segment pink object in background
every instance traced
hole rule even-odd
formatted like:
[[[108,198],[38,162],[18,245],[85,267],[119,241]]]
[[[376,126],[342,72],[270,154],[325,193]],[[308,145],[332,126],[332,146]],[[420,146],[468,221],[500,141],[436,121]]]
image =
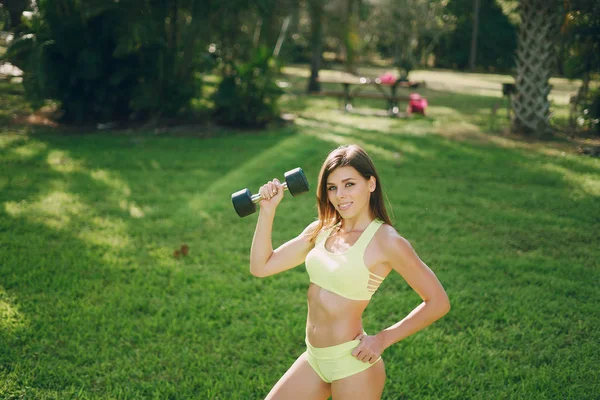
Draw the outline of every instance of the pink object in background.
[[[393,74],[389,72],[387,72],[378,77],[380,81],[383,84],[388,84],[390,85],[395,83],[398,78]]]
[[[407,110],[408,114],[415,113],[422,114],[420,115],[425,115],[425,109],[427,108],[428,104],[427,100],[416,93],[411,93],[409,96],[409,104]]]

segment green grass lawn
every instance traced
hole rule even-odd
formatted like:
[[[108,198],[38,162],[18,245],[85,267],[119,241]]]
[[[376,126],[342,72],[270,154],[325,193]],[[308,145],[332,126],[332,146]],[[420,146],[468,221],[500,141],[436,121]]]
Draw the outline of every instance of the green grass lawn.
[[[262,183],[300,165],[312,184],[310,193],[294,198],[286,194],[277,212],[273,236],[274,247],[295,236],[316,217],[315,186],[320,165],[330,150],[344,143],[360,143],[375,160],[398,232],[408,239],[444,285],[452,305],[450,313],[430,327],[390,347],[383,354],[388,374],[383,399],[591,399],[600,397],[600,313],[600,254],[598,243],[600,208],[600,160],[576,154],[571,143],[559,139],[548,142],[527,141],[503,133],[507,118],[500,109],[497,130],[490,125],[489,109],[501,97],[428,88],[425,93],[430,103],[427,117],[396,119],[340,113],[335,99],[301,97],[292,91],[283,98],[283,109],[298,115],[294,124],[257,132],[212,129],[208,138],[200,128],[179,135],[150,131],[78,132],[0,124],[0,399],[262,399],[303,350],[308,279],[304,266],[262,280],[249,275],[249,251],[257,215],[239,219],[231,206],[230,193],[245,187],[255,191]],[[422,301],[399,275],[392,271],[363,315],[365,330],[372,335],[402,319]],[[2,95],[0,122],[9,120],[20,94]],[[304,87],[304,76],[292,68],[284,78],[296,89]],[[172,254],[184,243],[191,247],[188,256],[176,258]],[[364,100],[363,107],[383,108],[382,102]]]

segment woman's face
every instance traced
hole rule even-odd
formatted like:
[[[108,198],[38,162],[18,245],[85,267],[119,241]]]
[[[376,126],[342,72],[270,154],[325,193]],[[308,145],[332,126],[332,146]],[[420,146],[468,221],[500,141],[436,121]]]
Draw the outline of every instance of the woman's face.
[[[368,211],[371,193],[375,190],[376,181],[373,176],[366,180],[354,167],[348,166],[335,168],[330,174],[327,180],[326,187],[328,198],[331,203],[341,216],[343,218],[349,218],[359,215],[366,206]]]

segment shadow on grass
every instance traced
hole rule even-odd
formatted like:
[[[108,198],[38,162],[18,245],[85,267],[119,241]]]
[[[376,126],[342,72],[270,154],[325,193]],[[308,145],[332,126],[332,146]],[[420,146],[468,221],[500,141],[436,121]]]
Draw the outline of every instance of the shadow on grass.
[[[521,149],[507,149],[480,143],[464,143],[434,135],[412,136],[361,128],[353,124],[314,118],[304,117],[298,122],[306,127],[306,133],[327,138],[335,144],[357,142],[386,164],[396,177],[410,172],[411,177],[418,177],[433,185],[432,180],[437,185],[440,180],[461,184],[462,188],[447,187],[448,191],[475,190],[470,200],[483,208],[508,207],[514,212],[528,215],[532,223],[537,219],[544,219],[549,207],[556,218],[571,218],[574,226],[586,222],[594,222],[589,217],[590,211],[599,209],[595,204],[599,193],[600,173],[591,160],[587,160],[580,157],[558,158]],[[477,182],[486,195],[478,201],[476,195],[478,188],[471,182]],[[548,198],[529,192],[529,187],[534,187],[541,192],[547,192]],[[556,204],[572,204],[573,208],[563,213]],[[498,199],[492,201],[482,201],[492,195]],[[448,168],[439,168],[442,162],[448,162]],[[494,186],[498,188],[497,193],[493,193]],[[394,189],[401,190],[401,184]]]
[[[546,386],[548,391],[560,394],[565,382],[549,383],[539,374],[547,363],[559,364],[569,355],[578,359],[596,343],[590,333],[595,320],[590,317],[599,295],[592,290],[598,268],[591,245],[598,219],[595,185],[600,178],[596,166],[577,158],[563,159],[427,134],[431,120],[408,121],[424,125],[422,135],[408,135],[395,124],[386,130],[370,129],[367,122],[333,115],[331,119],[303,116],[294,127],[252,135],[238,133],[210,139],[166,137],[143,133],[128,135],[65,135],[39,133],[3,142],[1,157],[5,178],[0,196],[0,237],[9,250],[0,255],[0,280],[15,323],[0,330],[0,376],[11,394],[29,390],[30,397],[71,396],[81,389],[91,397],[117,397],[254,398],[266,393],[302,351],[307,279],[302,267],[265,281],[250,278],[246,267],[256,216],[240,220],[231,207],[230,194],[246,186],[254,193],[261,184],[298,165],[304,168],[311,185],[310,195],[282,200],[273,234],[274,246],[299,233],[316,215],[314,196],[319,168],[327,153],[340,144],[360,143],[374,159],[395,214],[396,229],[406,237],[443,282],[453,303],[452,313],[425,334],[385,350],[388,376],[405,376],[405,381],[390,380],[383,398],[395,398],[398,392],[433,397],[458,386],[464,389],[463,397],[476,397],[480,386],[487,393],[521,393],[523,383]],[[386,281],[370,307],[365,326],[372,332],[395,323],[421,301],[402,279],[395,275]],[[592,370],[574,373],[564,364],[560,372],[576,385],[586,381]],[[185,241],[191,248],[188,256],[177,260],[171,252]],[[557,328],[570,338],[564,341],[556,336]],[[571,324],[556,315],[567,315],[578,324]],[[581,186],[581,175],[589,175],[587,186]],[[433,376],[436,388],[426,385]],[[445,353],[440,362],[440,345]]]
[[[428,100],[429,107],[426,112],[429,118],[444,125],[451,125],[457,122],[463,122],[478,128],[482,133],[493,134],[508,132],[510,125],[508,117],[508,102],[506,98],[473,94],[457,93],[429,88],[420,88],[412,90],[400,90],[399,95],[407,95],[412,92],[419,93]],[[344,111],[343,99],[323,96],[316,97],[310,95],[299,89],[306,79],[294,76],[286,76],[293,84],[296,90],[289,90],[282,100],[282,105],[286,111],[303,115],[309,114],[316,110],[325,108],[334,111]],[[386,114],[387,102],[383,99],[354,99],[352,104],[365,112],[380,116]],[[572,140],[561,134],[542,139],[544,143],[572,144]],[[329,83],[323,85],[323,89],[339,90],[341,85]],[[408,103],[401,101],[399,105],[401,113],[406,111]],[[368,87],[362,91],[368,93],[378,93],[374,87]],[[557,106],[553,109],[565,112],[566,106]],[[561,130],[565,127],[558,121],[557,129]],[[523,136],[522,141],[531,141],[532,139]],[[516,136],[511,136],[515,141],[520,139]]]
[[[212,397],[207,394],[224,384],[220,392],[235,392],[234,382],[224,383],[214,371],[220,370],[219,357],[206,361],[205,355],[213,352],[231,358],[223,344],[223,330],[233,322],[220,308],[228,302],[215,292],[245,281],[238,276],[206,277],[207,268],[233,270],[218,263],[231,260],[224,256],[211,261],[218,248],[240,250],[238,242],[219,247],[210,237],[230,238],[219,224],[224,220],[238,222],[229,199],[234,188],[269,179],[269,173],[282,177],[281,165],[299,161],[293,128],[267,136],[237,134],[214,140],[110,135],[66,136],[49,132],[3,141],[1,165],[7,179],[3,184],[0,213],[0,238],[7,244],[0,257],[0,305],[14,316],[0,330],[2,393],[62,397],[84,392],[91,396],[141,398],[156,396]],[[171,250],[185,241],[190,244],[190,255],[184,259],[174,259]],[[189,383],[189,370],[197,377]],[[229,299],[240,300],[234,293]]]
[[[17,116],[23,115],[31,112],[31,108],[28,105],[23,96],[24,92],[21,84],[11,83],[8,80],[0,79],[0,126],[8,126],[13,119]]]

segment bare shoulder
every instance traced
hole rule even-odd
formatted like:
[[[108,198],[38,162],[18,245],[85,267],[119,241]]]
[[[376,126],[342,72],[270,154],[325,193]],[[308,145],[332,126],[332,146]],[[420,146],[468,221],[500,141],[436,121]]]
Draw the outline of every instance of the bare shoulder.
[[[308,225],[306,227],[300,235],[303,238],[309,242],[310,238],[319,225],[319,220],[315,220]]]
[[[304,235],[308,235],[312,234],[319,224],[319,220],[316,220],[307,225],[303,232]]]
[[[316,220],[312,222],[304,229],[307,231],[316,229],[319,223],[319,220]]]
[[[376,238],[381,250],[388,259],[394,259],[411,254],[415,251],[409,241],[399,234],[395,228],[385,223],[384,223],[376,233]]]
[[[385,246],[392,245],[394,241],[401,239],[401,240],[405,240],[398,232],[393,226],[386,224],[388,223],[383,223],[376,233],[376,239]]]

